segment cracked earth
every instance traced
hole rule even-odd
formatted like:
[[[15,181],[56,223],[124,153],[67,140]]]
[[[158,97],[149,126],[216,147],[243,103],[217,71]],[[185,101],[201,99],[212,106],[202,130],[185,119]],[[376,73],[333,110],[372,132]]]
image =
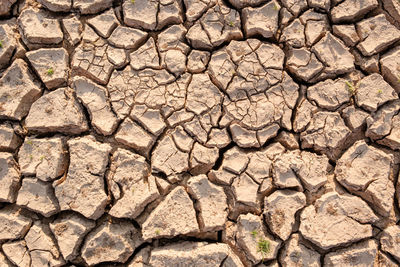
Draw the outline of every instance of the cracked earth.
[[[400,179],[400,0],[0,0],[0,267],[84,266],[171,267],[239,267],[244,266],[297,267],[342,266],[375,267],[400,266]]]

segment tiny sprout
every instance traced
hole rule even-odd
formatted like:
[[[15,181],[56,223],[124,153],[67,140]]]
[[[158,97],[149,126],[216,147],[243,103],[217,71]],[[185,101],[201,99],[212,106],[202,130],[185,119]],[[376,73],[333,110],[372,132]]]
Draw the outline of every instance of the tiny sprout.
[[[29,156],[30,160],[34,159],[33,158],[33,155],[31,153]]]
[[[160,235],[160,230],[158,228],[155,232],[156,235]]]
[[[279,8],[277,4],[274,4],[274,10],[279,10]]]
[[[252,238],[256,238],[256,237],[258,234],[257,230],[253,230],[251,233],[251,235],[254,237]]]
[[[233,21],[229,21],[229,25],[230,27],[234,27],[235,25]]]
[[[28,145],[32,145],[32,141],[31,140],[27,140],[26,142]]]
[[[349,93],[351,93],[353,95],[355,92],[356,91],[354,85],[348,81],[345,81],[345,82],[348,87]]]
[[[400,75],[398,75],[398,80],[397,80],[400,84]],[[400,0],[399,0],[399,1],[400,1]]]
[[[135,0],[131,0],[131,3],[134,4],[135,2]]]
[[[382,94],[383,92],[380,88],[378,91],[378,94]]]
[[[42,161],[46,158],[45,157],[43,154],[40,158],[40,161]]]
[[[50,76],[54,74],[54,70],[51,66],[47,71],[47,75]]]
[[[267,240],[262,238],[258,240],[257,246],[258,247],[257,252],[260,252],[262,255],[262,259],[263,261],[266,253],[267,255],[270,251],[270,244],[269,240]]]
[[[3,42],[4,41],[0,40],[0,48],[4,47],[3,46]]]

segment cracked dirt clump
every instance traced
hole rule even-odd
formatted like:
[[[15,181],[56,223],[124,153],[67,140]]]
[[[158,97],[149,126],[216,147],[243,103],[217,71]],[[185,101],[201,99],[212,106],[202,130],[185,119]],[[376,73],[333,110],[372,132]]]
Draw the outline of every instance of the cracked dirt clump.
[[[101,266],[154,267],[301,267],[400,267],[400,173],[400,2],[396,0],[0,0],[0,267],[78,267]]]

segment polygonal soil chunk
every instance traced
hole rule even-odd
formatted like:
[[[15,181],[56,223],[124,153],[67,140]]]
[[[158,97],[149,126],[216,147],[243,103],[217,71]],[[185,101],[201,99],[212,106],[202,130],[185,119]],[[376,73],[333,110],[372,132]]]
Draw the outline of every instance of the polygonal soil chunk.
[[[20,120],[27,115],[33,102],[38,99],[41,93],[41,90],[29,71],[26,63],[21,59],[16,59],[13,63],[4,73],[0,80],[0,118]]]
[[[189,152],[192,150],[194,141],[186,132],[183,128],[182,126],[178,126],[172,131],[171,135],[178,149],[184,152]]]
[[[3,1],[1,6],[0,7],[0,16],[8,15],[10,11],[12,6],[17,0],[6,0],[4,1]]]
[[[296,233],[292,235],[284,247],[281,254],[279,258],[283,266],[302,266],[319,267],[321,266],[320,261],[320,255],[315,251],[305,246],[301,241],[300,235]]]
[[[228,0],[235,8],[240,9],[245,8],[243,7],[254,6],[258,6],[263,3],[268,1],[264,0]]]
[[[77,96],[85,106],[87,109],[91,118],[91,123],[94,128],[100,133],[104,135],[108,135],[112,134],[115,130],[117,126],[118,120],[116,116],[112,111],[110,105],[108,101],[107,93],[106,89],[85,78],[81,77],[75,77],[73,81],[73,86],[75,90]]]
[[[269,3],[257,8],[248,7],[243,9],[242,12],[244,27],[245,32],[247,37],[255,36],[260,35],[266,38],[274,37],[278,28],[278,21],[280,6],[276,1],[270,1]]]
[[[87,21],[88,24],[93,27],[96,31],[101,37],[106,38],[110,37],[111,34],[113,30],[117,27],[118,23],[118,21],[114,13],[113,9],[111,9],[99,15],[88,20]]]
[[[233,194],[235,198],[235,201],[240,202],[237,204],[243,204],[247,206],[246,208],[251,210],[258,211],[260,210],[260,204],[257,195],[259,186],[250,176],[245,173],[243,173],[238,178],[237,176],[232,184],[232,188]]]
[[[400,259],[400,245],[399,241],[400,237],[400,227],[397,225],[392,225],[394,226],[390,226],[383,231],[380,237],[380,241],[381,247],[382,250],[391,254],[395,259],[399,261]]]
[[[333,33],[338,36],[343,40],[345,44],[349,46],[353,46],[357,44],[359,41],[360,40],[355,28],[356,27],[352,24],[353,25],[334,25],[333,28]]]
[[[305,97],[300,100],[298,105],[296,111],[293,123],[293,128],[295,132],[303,132],[309,125],[314,115],[314,113],[316,113],[318,109],[315,105],[312,105]]]
[[[22,182],[22,186],[19,191],[16,203],[18,205],[39,213],[46,217],[56,214],[59,210],[59,206],[56,198],[55,197],[53,188],[51,184],[47,183],[35,178],[24,178]]]
[[[60,43],[63,39],[63,33],[60,26],[59,22],[55,19],[49,18],[47,14],[43,11],[29,8],[21,12],[20,16],[18,18],[18,23],[21,30],[22,36],[25,43],[29,46],[29,44],[48,44],[48,45]]]
[[[154,40],[151,36],[145,44],[144,44],[138,49],[130,54],[130,58],[131,60],[130,64],[134,70],[141,70],[147,68],[156,68],[156,69],[160,68],[160,60],[156,45]]]
[[[116,50],[111,47],[93,31],[90,27],[86,27],[85,32],[83,37],[84,41],[76,48],[71,62],[72,72],[73,75],[80,75],[85,76],[101,84],[107,84],[114,67],[111,61],[109,54]],[[123,53],[123,57],[125,57],[125,53]],[[113,60],[116,61],[121,61],[119,60]]]
[[[54,222],[50,223],[50,228],[54,235],[57,241],[60,251],[63,256],[67,261],[75,259],[79,252],[78,250],[84,238],[89,231],[95,227],[95,222],[87,219],[82,216],[75,213],[69,214],[63,214],[57,218]]]
[[[386,19],[384,13],[379,15],[366,19],[357,24],[357,31],[362,40],[357,46],[357,47],[361,52],[364,56],[370,56],[377,53],[381,52],[400,39],[400,31],[388,21]]]
[[[379,253],[376,241],[370,239],[354,245],[347,248],[341,249],[327,254],[324,259],[324,266],[330,266],[328,267],[339,266],[344,266],[348,265],[355,266],[359,266],[359,267],[368,265],[372,264],[379,267],[380,264],[375,265],[378,260],[378,253]]]
[[[199,73],[205,70],[207,66],[210,59],[210,53],[206,51],[194,50],[192,50],[189,55],[188,57],[187,64],[187,70],[190,72],[195,73]]]
[[[294,188],[299,191],[304,191],[301,183],[297,176],[296,171],[302,164],[300,155],[299,150],[291,151],[282,155],[278,155],[276,159],[273,164],[273,168],[272,175],[275,185],[280,188]]]
[[[304,48],[298,49],[292,49],[289,51],[288,58],[286,63],[289,71],[295,75],[296,77],[301,79],[305,81],[309,81],[317,75],[324,69],[324,65],[318,60],[314,53],[312,53]]]
[[[63,48],[58,48],[48,49],[45,48],[29,52],[26,54],[28,59],[37,73],[45,84],[48,89],[53,89],[61,86],[66,84],[68,77],[68,52]]]
[[[147,205],[156,199],[159,195],[154,176],[149,176],[149,167],[144,157],[138,155],[123,149],[119,149],[113,154],[110,172],[107,177],[112,192],[116,202],[109,212],[110,215],[121,218],[131,218],[133,219],[140,215]]]
[[[363,78],[358,84],[356,93],[355,98],[357,105],[369,111],[375,111],[383,104],[389,101],[398,99],[398,95],[390,85],[386,83],[382,76],[376,73],[375,73]]]
[[[19,188],[20,174],[18,166],[11,153],[0,152],[0,202],[15,202],[18,189]]]
[[[48,225],[39,221],[35,221],[34,225],[29,230],[25,237],[26,244],[30,254],[32,261],[30,266],[61,266],[65,264],[65,262],[62,256],[59,251]]]
[[[163,131],[165,129],[166,125],[161,114],[159,110],[155,109],[148,108],[144,105],[134,105],[130,115],[133,119],[137,121],[142,125],[152,134],[156,136],[160,135]]]
[[[72,0],[38,0],[39,3],[49,10],[55,12],[68,12],[71,10],[72,6]]]
[[[236,123],[232,123],[229,128],[232,135],[232,139],[238,146],[243,148],[254,147],[260,147],[260,144],[258,139],[257,138],[257,133],[256,131],[248,130],[247,129],[240,126],[240,124]]]
[[[380,63],[382,74],[385,80],[389,82],[391,85],[396,91],[398,94],[400,91],[400,61],[399,63],[398,59],[400,56],[400,46],[397,46],[382,56],[379,61]]]
[[[219,90],[210,80],[209,76],[205,74],[193,74],[191,82],[187,90],[187,95],[186,108],[191,111],[198,115],[218,105],[222,102],[222,94]]]
[[[240,29],[241,24],[239,12],[224,5],[222,1],[217,1],[216,5],[208,9],[206,13],[188,30],[186,37],[190,44],[196,49],[205,49],[209,50],[224,43],[233,40],[242,38],[243,35]]]
[[[236,236],[236,240],[238,245],[244,252],[248,260],[255,264],[265,260],[270,260],[276,258],[278,250],[282,242],[274,239],[266,230],[260,217],[249,213],[249,214],[239,216],[238,220]]]
[[[280,42],[284,42],[288,45],[292,47],[299,48],[306,45],[305,44],[304,25],[301,23],[299,19],[296,19],[286,27],[283,30],[279,40]]]
[[[113,0],[74,0],[73,3],[73,8],[79,10],[81,14],[95,14],[108,8],[112,6]]]
[[[295,223],[295,215],[297,211],[303,208],[306,204],[306,196],[302,193],[291,190],[278,190],[266,198],[265,197],[264,213],[267,225],[269,226],[271,230],[283,240],[289,239],[288,238],[293,231],[293,227]]]
[[[191,169],[190,171],[193,175],[204,174],[208,172],[215,164],[219,156],[219,150],[216,148],[208,148],[196,142],[194,145],[190,155],[189,163]]]
[[[183,22],[181,6],[181,2],[176,0],[169,1],[143,0],[139,0],[133,1],[125,0],[122,6],[123,8],[124,21],[128,26],[148,30],[152,30],[161,29],[166,26],[170,24],[178,24]]]
[[[307,207],[301,212],[300,221],[300,226],[299,230],[304,238],[310,241],[322,249],[326,250],[332,248],[353,243],[372,236],[372,228],[370,224],[376,222],[378,218],[367,204],[357,197],[346,195],[339,195],[333,191],[325,194],[315,202],[315,204]]]
[[[330,158],[336,158],[340,154],[342,145],[351,132],[347,127],[344,122],[339,113],[335,112],[330,112],[320,111],[312,115],[311,121],[305,131],[300,134],[300,138],[302,142],[302,148],[313,148],[317,151],[324,152]]]
[[[333,8],[331,11],[332,23],[350,22],[354,22],[360,19],[370,11],[378,7],[378,2],[375,0],[346,0]]]
[[[199,211],[200,223],[200,229],[203,231],[215,231],[222,230],[227,219],[227,203],[226,196],[224,192],[222,187],[217,186],[208,181],[207,175],[200,175],[191,178],[187,184],[189,193],[191,194],[193,198],[197,200],[196,206]]]
[[[167,134],[157,145],[152,154],[151,159],[152,166],[152,170],[156,172],[163,172],[168,176],[174,174],[181,173],[189,169],[189,154],[181,151],[177,148],[171,136]]]
[[[2,250],[3,248],[4,253],[7,257],[14,265],[8,265],[1,262],[1,255],[0,258],[0,264],[4,264],[5,267],[11,266],[26,267],[30,267],[31,265],[31,259],[30,255],[26,246],[26,242],[24,240],[20,240],[20,241],[9,242],[2,245]]]
[[[243,127],[253,130],[261,129],[274,123],[279,123],[283,128],[291,129],[291,123],[290,118],[298,96],[298,85],[291,79],[289,75],[285,75],[283,82],[270,88],[264,93],[251,92],[249,97],[245,96],[248,93],[244,91],[265,88],[259,84],[260,88],[249,87],[250,84],[247,85],[240,82],[235,86],[240,85],[241,87],[235,88],[239,93],[245,95],[239,100],[232,101],[227,98],[224,99],[224,108],[228,114],[240,122]],[[279,78],[281,78],[281,71],[279,71]],[[243,66],[244,69],[247,66]]]
[[[83,28],[82,24],[76,16],[74,16],[70,18],[66,18],[62,20],[63,29],[64,29],[66,36],[66,38],[70,44],[75,45],[81,40],[82,28]]]
[[[148,33],[145,32],[140,30],[122,26],[118,26],[112,33],[109,39],[108,40],[112,45],[119,48],[130,49],[135,49],[142,45],[145,40],[147,37]]]
[[[168,194],[164,201],[159,204],[151,213],[142,225],[142,235],[144,240],[148,240],[153,238],[166,237],[171,237],[198,232],[199,228],[197,221],[195,212],[192,201],[182,186],[178,186]]]
[[[305,25],[304,32],[304,34],[306,38],[306,42],[307,46],[311,46],[320,40],[330,29],[329,21],[327,15],[315,12],[312,10],[307,10],[300,18],[301,23]]]
[[[392,176],[393,156],[389,155],[382,151],[366,144],[364,140],[360,140],[347,150],[338,161],[335,169],[336,179],[340,183],[351,192],[360,196],[371,204],[374,209],[380,214],[384,216],[387,216],[393,208],[394,186],[392,180]]]
[[[120,127],[115,136],[116,141],[117,141],[135,149],[142,154],[147,155],[156,140],[154,136],[150,134],[146,131],[139,125],[133,121],[129,118],[126,118]]]
[[[25,125],[28,131],[44,133],[53,133],[58,132],[68,134],[78,134],[88,130],[88,126],[83,112],[81,107],[76,100],[71,89],[67,88],[60,88],[43,96],[35,102],[33,104],[25,121]]]
[[[237,147],[228,150],[224,155],[222,165],[221,167],[226,170],[232,172],[236,174],[240,174],[246,169],[249,162],[249,160],[245,152]]]
[[[32,220],[24,215],[22,213],[22,209],[18,208],[14,206],[8,206],[0,210],[0,222],[2,226],[0,229],[0,240],[1,242],[9,240],[19,239],[23,238],[31,226]]]
[[[0,151],[13,151],[19,146],[21,142],[21,138],[15,133],[12,125],[8,123],[7,123],[0,125]]]
[[[161,109],[161,111],[169,113],[184,107],[186,91],[186,85],[189,81],[189,76],[185,76],[175,82],[175,77],[167,72],[165,69],[161,70],[145,69],[141,71],[134,70],[131,66],[127,66],[123,71],[114,71],[107,87],[108,89],[113,109],[121,120],[131,113],[131,107],[135,104],[145,104],[147,107],[155,109]]]
[[[383,106],[375,113],[366,118],[367,126],[366,136],[374,140],[378,143],[388,146],[393,149],[400,149],[400,116],[399,112],[400,108],[400,100],[396,100]]]
[[[243,265],[237,256],[233,252],[228,245],[221,243],[191,242],[182,242],[180,243],[157,247],[151,251],[151,255],[149,261],[149,266],[158,266],[163,267],[174,266],[178,266],[183,263],[189,266],[202,266],[206,267],[221,266],[242,267]]]
[[[9,64],[11,58],[17,46],[16,40],[13,34],[13,29],[9,26],[7,24],[3,25],[0,25],[1,46],[0,51],[0,69],[4,68],[5,67]]]
[[[351,94],[348,89],[348,87],[343,79],[339,79],[335,80],[328,79],[328,80],[323,81],[316,84],[307,88],[307,96],[310,101],[314,101],[320,107],[329,110],[333,111],[335,110],[345,103],[350,101]]]
[[[54,183],[55,193],[60,205],[61,210],[73,210],[78,212],[90,219],[97,219],[103,214],[107,201],[107,196],[104,190],[104,180],[103,178],[109,158],[108,155],[111,150],[110,145],[97,142],[94,138],[89,136],[69,140],[68,143],[70,154],[70,164],[66,178]]]
[[[350,53],[348,49],[343,43],[343,42],[328,32],[319,42],[312,47],[312,52],[316,54],[317,58],[325,65],[324,73],[334,76],[350,72],[354,70],[354,56]]]
[[[94,230],[88,234],[82,248],[82,257],[88,265],[93,265],[105,262],[117,262],[122,263],[126,262],[133,252],[142,242],[138,230],[129,222],[122,221],[117,223],[112,223],[105,221]]]
[[[39,139],[27,137],[18,154],[21,171],[22,175],[27,176],[34,176],[43,181],[51,181],[62,175],[66,171],[68,162],[62,139],[57,137]]]
[[[294,16],[298,16],[301,12],[307,8],[307,1],[305,0],[283,0],[282,2],[283,6],[287,8]]]
[[[314,153],[306,151],[301,151],[302,165],[297,167],[296,172],[297,175],[300,179],[305,189],[311,192],[315,192],[324,185],[327,181],[328,171],[330,168],[329,160],[327,156],[323,155],[318,155]]]
[[[362,126],[365,125],[365,121],[366,119],[369,115],[370,114],[366,112],[356,108],[354,106],[350,106],[342,110],[342,116],[351,130],[355,131],[361,129]]]

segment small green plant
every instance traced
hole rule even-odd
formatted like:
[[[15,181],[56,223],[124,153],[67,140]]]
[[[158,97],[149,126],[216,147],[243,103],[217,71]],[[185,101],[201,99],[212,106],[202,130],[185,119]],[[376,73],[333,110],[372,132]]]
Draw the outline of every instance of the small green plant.
[[[400,75],[396,76],[398,77],[398,80],[397,80],[400,84]],[[400,1],[400,0],[399,0],[399,1]]]
[[[46,158],[44,157],[46,156],[42,155],[41,154],[40,161],[42,161]]]
[[[47,71],[48,72],[46,72],[48,76],[52,76],[54,74],[54,70],[51,66]]]
[[[0,48],[3,48],[3,42],[4,41],[0,40]]]
[[[232,21],[229,21],[229,25],[230,27],[234,27],[235,25],[236,24]]]
[[[270,251],[270,241],[262,238],[258,240],[257,247],[257,252],[261,253],[262,257],[262,261],[264,261],[265,255],[269,253]]]
[[[253,230],[251,233],[251,235],[254,237],[252,238],[256,238],[258,234],[258,231],[257,230]]]
[[[156,235],[160,235],[160,230],[158,229],[156,229],[155,233]]]
[[[33,155],[31,154],[30,153],[29,157],[32,162],[33,159]]]
[[[350,94],[354,95],[356,91],[356,89],[354,85],[352,85],[354,84],[348,81],[345,81],[346,85],[348,86],[348,90]]]
[[[382,94],[383,93],[382,89],[379,89],[378,92],[378,94]]]
[[[131,0],[131,3],[134,4],[135,2],[135,0]]]
[[[27,140],[26,142],[28,145],[32,145],[32,141],[31,140]]]
[[[275,2],[274,6],[274,10],[277,10],[275,11],[279,10],[279,8],[277,4]]]

